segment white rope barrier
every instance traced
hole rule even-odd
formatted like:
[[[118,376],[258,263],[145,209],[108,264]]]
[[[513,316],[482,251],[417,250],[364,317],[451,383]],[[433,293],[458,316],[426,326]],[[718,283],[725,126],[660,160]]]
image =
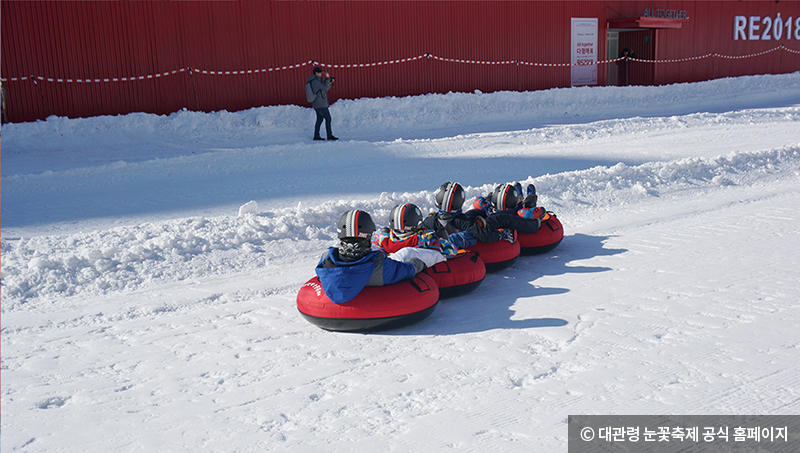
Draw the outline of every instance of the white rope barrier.
[[[516,64],[517,62],[516,60],[502,61],[479,61],[473,60],[455,59],[445,58],[433,55],[430,55],[430,59],[431,58],[441,61],[448,62],[463,63],[470,64],[493,65],[497,65]]]
[[[777,50],[784,48],[785,47],[781,46],[772,49],[754,54],[741,56],[728,56],[717,54],[713,54],[717,57],[728,59],[742,59],[759,56],[770,53]]]
[[[328,68],[363,68],[405,63],[423,59],[433,59],[444,62],[485,65],[521,65],[537,67],[563,67],[607,64],[624,60],[625,57],[607,60],[577,63],[541,63],[516,60],[494,61],[486,61],[446,58],[430,54],[426,54],[418,56],[372,63],[340,64],[327,64],[310,60],[305,62],[284,66],[260,69],[236,70],[222,71],[201,69],[189,67],[154,74],[124,77],[84,78],[67,78],[47,77],[34,75],[2,78],[2,82],[11,82],[31,80],[59,83],[103,83],[137,81],[154,79],[186,72],[208,75],[238,75],[267,73],[300,68],[305,66],[312,65]],[[740,56],[731,56],[714,53],[698,56],[679,59],[661,60],[646,60],[627,57],[631,61],[656,64],[675,63],[711,58],[736,59],[743,59],[761,56],[773,52],[781,50],[795,54],[800,54],[799,50],[790,49],[781,45],[772,49],[753,54]]]
[[[349,64],[333,64],[315,63],[313,60],[308,63],[314,63],[322,67],[333,68],[346,68],[369,67],[380,66],[385,65],[402,63],[409,62],[425,58],[425,55],[421,55],[419,56],[406,58],[395,60],[390,60],[381,62],[371,63]]]
[[[718,56],[720,55],[713,53],[694,57],[689,57],[681,59],[659,60],[647,60],[635,58],[629,58],[630,61],[640,62],[645,63],[656,63],[654,64],[663,63],[676,63],[697,60]]]
[[[205,70],[194,68],[185,68],[184,71],[187,70],[208,75],[233,75],[252,74],[272,72],[298,68],[311,64],[313,62],[311,61],[301,63],[273,68],[244,70],[224,71]]]
[[[182,68],[180,69],[161,73],[146,75],[127,77],[99,78],[89,78],[85,79],[75,78],[55,78],[31,75],[32,76],[13,77],[0,79],[4,82],[9,81],[16,81],[35,80],[52,82],[75,83],[90,83],[130,81],[153,79],[172,75],[189,70],[191,68]]]

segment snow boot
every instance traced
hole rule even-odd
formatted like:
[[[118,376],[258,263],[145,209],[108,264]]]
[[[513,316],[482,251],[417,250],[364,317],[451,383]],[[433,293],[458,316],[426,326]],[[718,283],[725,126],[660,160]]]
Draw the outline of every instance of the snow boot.
[[[535,188],[533,184],[529,184],[526,188],[527,194],[523,200],[523,208],[531,208],[537,206],[538,200],[538,196],[537,196]]]

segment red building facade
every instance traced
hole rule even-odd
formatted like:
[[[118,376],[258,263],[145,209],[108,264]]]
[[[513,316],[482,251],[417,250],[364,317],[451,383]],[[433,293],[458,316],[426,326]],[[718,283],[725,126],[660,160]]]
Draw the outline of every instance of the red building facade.
[[[434,93],[512,90],[523,91],[582,85],[657,85],[745,75],[800,71],[800,0],[685,1],[557,1],[553,0],[421,1],[273,1],[265,0],[191,1],[71,1],[2,0],[2,77],[6,98],[6,120],[13,122],[33,121],[53,115],[75,117],[142,112],[166,114],[182,109],[205,111],[235,111],[265,105],[306,104],[302,87],[314,64],[324,67],[338,79],[330,100]],[[614,61],[624,47],[634,51],[637,59],[621,65]],[[594,36],[576,35],[577,23]]]

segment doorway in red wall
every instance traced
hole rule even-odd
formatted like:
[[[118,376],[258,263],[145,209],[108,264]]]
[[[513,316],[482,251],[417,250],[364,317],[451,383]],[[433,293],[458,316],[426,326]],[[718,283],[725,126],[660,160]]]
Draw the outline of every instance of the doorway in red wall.
[[[643,60],[655,60],[656,29],[610,29],[608,33],[607,40],[608,60],[619,58],[626,49],[631,58]],[[649,63],[626,60],[608,64],[607,84],[619,86],[632,85],[653,85],[655,73],[653,63]]]

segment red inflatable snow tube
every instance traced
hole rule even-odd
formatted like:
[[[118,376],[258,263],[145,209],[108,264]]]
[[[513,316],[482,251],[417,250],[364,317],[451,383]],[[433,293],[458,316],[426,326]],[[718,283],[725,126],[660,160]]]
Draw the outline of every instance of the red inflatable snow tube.
[[[517,236],[521,249],[520,251],[521,255],[534,255],[549,252],[559,245],[564,236],[563,226],[559,220],[554,214],[550,213],[550,218],[542,222],[542,224],[537,233],[529,234],[518,234]]]
[[[512,265],[518,258],[520,254],[520,244],[518,240],[513,243],[503,240],[495,242],[487,243],[478,241],[476,245],[468,248],[468,251],[478,252],[481,258],[484,262],[485,266],[487,272],[496,272]]]
[[[334,303],[326,296],[318,277],[312,278],[301,287],[297,297],[297,307],[304,318],[311,323],[326,330],[349,332],[384,330],[405,326],[418,322],[427,317],[434,311],[439,299],[439,290],[433,278],[421,272],[413,279],[379,287],[366,287],[351,301],[341,304]]]
[[[486,267],[478,252],[470,251],[466,253],[436,264],[425,271],[435,282],[439,289],[440,294],[440,298],[447,298],[459,296],[470,292],[479,286],[485,277],[486,273]]]

